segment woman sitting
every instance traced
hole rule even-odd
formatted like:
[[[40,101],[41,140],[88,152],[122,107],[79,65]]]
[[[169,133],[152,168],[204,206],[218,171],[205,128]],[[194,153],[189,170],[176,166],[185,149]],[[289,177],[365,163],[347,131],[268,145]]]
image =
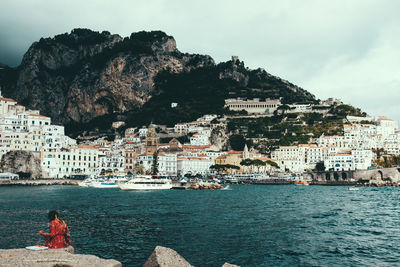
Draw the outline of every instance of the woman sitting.
[[[49,248],[63,248],[67,247],[72,244],[68,227],[65,221],[61,219],[57,211],[56,210],[52,210],[48,212],[48,217],[50,224],[50,233],[46,233],[42,230],[38,233],[43,236],[44,236],[45,240],[45,245]]]

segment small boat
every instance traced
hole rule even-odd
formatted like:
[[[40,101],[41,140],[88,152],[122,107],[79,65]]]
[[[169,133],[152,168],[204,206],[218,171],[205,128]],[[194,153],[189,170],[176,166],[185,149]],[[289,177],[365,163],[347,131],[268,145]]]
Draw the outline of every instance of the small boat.
[[[304,180],[299,180],[301,181],[294,181],[294,184],[297,185],[309,185],[309,182],[308,182]]]
[[[360,189],[356,187],[348,187],[347,189],[350,191],[357,191]]]
[[[78,186],[83,187],[90,187],[93,181],[96,181],[93,179],[86,179],[78,183]]]
[[[169,179],[155,179],[148,175],[139,175],[125,183],[118,184],[121,190],[167,190],[172,188],[172,181]]]

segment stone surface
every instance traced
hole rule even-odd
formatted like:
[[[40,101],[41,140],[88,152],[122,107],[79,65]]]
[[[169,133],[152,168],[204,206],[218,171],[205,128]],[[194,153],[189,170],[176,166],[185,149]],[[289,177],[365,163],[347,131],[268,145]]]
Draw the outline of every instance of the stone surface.
[[[24,173],[28,175],[30,179],[37,179],[42,177],[42,169],[40,163],[40,159],[33,154],[32,152],[28,151],[10,151],[3,155],[0,162],[0,172],[7,172],[16,173],[20,172]],[[22,178],[24,177],[19,177]]]
[[[0,250],[0,266],[9,267],[23,267],[27,266],[32,267],[72,267],[88,267],[93,266],[116,267],[123,266],[120,262],[111,259],[107,260],[92,255],[74,254],[74,250],[71,246],[64,249],[51,249],[40,251],[35,251],[24,249],[7,249]]]
[[[201,183],[194,183],[190,185],[189,189],[196,190],[219,190],[225,188],[221,185],[216,183],[205,183],[199,182]]]
[[[225,263],[221,266],[224,267],[241,267],[238,265],[236,265],[228,263]]]
[[[160,246],[157,246],[152,253],[146,262],[143,266],[144,267],[190,267],[193,266],[189,263],[181,256],[175,251],[169,248],[164,247]]]

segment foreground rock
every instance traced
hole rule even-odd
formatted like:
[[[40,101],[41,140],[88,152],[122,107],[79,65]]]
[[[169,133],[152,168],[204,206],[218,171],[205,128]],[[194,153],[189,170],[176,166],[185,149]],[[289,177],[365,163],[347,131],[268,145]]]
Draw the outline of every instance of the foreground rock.
[[[39,158],[35,156],[31,151],[25,151],[16,150],[14,151],[10,151],[3,155],[0,162],[0,172],[20,173],[26,176],[25,178],[34,179],[39,179],[42,175],[42,170]],[[20,178],[23,178],[20,174]]]
[[[193,267],[193,265],[192,265],[188,262],[174,250],[166,247],[158,246],[157,246],[152,253],[146,262],[143,266],[144,267]],[[240,266],[227,263],[226,263],[222,266],[225,267],[240,267]]]
[[[50,267],[61,266],[66,267],[80,267],[93,266],[116,267],[123,266],[120,262],[110,259],[111,260],[102,259],[96,256],[79,254],[74,254],[74,250],[71,246],[64,249],[52,249],[40,251],[33,251],[25,249],[18,249],[0,250],[0,266],[11,266]]]
[[[192,265],[190,264],[181,256],[175,251],[169,248],[164,247],[160,246],[157,246],[146,262],[143,266],[144,267],[173,267],[171,266],[178,267],[192,267]]]

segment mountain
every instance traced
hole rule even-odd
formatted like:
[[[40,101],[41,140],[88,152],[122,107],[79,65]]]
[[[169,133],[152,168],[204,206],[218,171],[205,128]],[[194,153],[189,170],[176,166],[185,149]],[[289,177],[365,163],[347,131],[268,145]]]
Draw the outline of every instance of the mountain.
[[[87,29],[75,29],[68,33],[61,34],[51,38],[42,38],[37,42],[33,43],[24,56],[21,65],[16,68],[8,68],[0,69],[0,84],[3,95],[14,98],[20,103],[32,109],[39,109],[41,113],[51,117],[54,122],[66,125],[68,131],[77,133],[94,128],[108,128],[113,120],[124,120],[129,127],[153,122],[163,124],[172,125],[177,122],[193,120],[206,113],[229,113],[224,107],[224,99],[235,97],[281,98],[283,103],[309,103],[317,101],[314,96],[305,90],[287,81],[272,75],[262,69],[250,70],[236,56],[229,61],[216,64],[210,56],[183,53],[178,50],[174,38],[161,31],[141,32],[134,33],[125,38],[105,31],[98,32]],[[171,102],[179,103],[177,108],[171,108]]]
[[[0,74],[1,84],[4,95],[15,98],[20,103],[51,117],[56,123],[81,122],[87,122],[96,117],[112,113],[124,112],[140,106],[150,98],[154,87],[153,79],[159,71],[167,69],[172,72],[180,72],[215,63],[209,56],[183,54],[176,49],[175,39],[160,31],[132,33],[130,37],[123,38],[118,35],[107,32],[96,32],[85,29],[75,29],[71,33],[58,35],[53,38],[46,38],[32,44],[24,56],[21,65],[17,68]]]

